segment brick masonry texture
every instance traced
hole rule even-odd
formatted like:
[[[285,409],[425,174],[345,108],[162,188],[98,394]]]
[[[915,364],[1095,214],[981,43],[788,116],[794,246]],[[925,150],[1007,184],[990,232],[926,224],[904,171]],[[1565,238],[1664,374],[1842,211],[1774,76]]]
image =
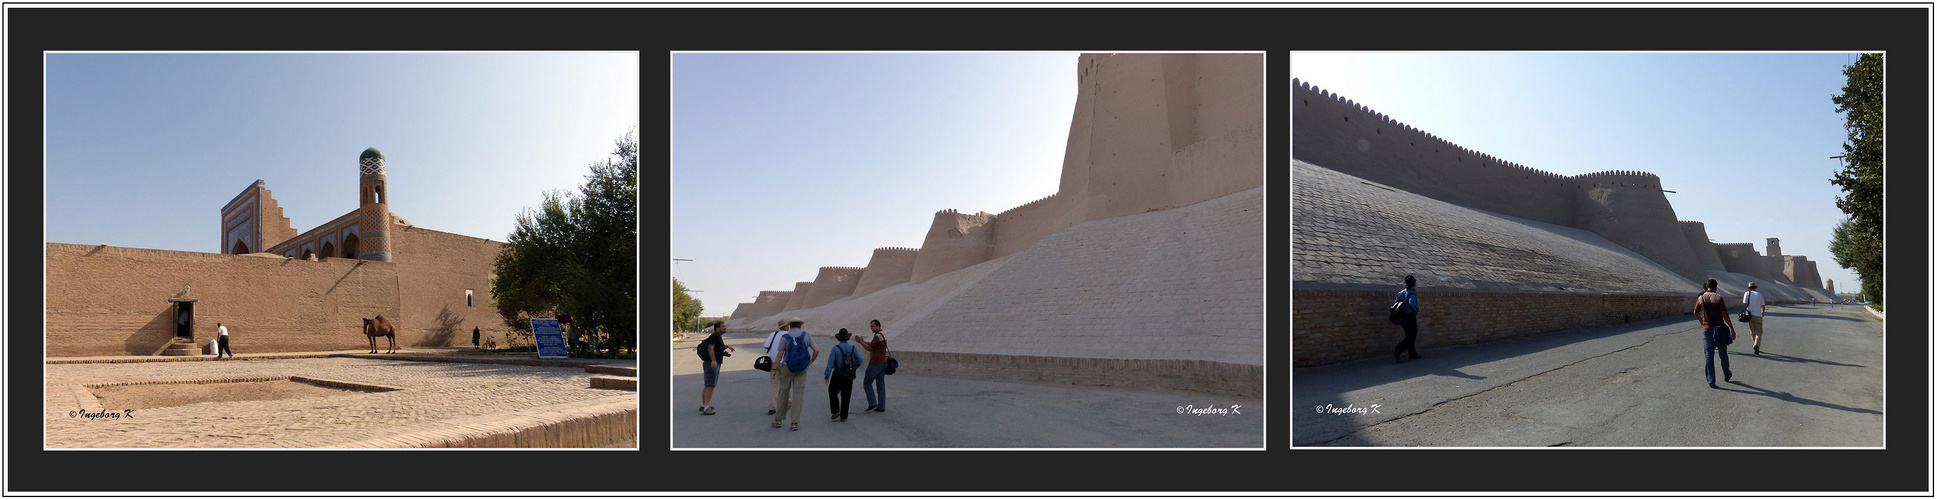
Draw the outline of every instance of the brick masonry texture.
[[[355,358],[323,358],[179,363],[48,364],[46,385],[46,446],[53,448],[139,448],[162,447],[217,448],[265,448],[564,447],[603,446],[636,440],[637,392],[590,388],[584,367],[545,367],[414,362]],[[390,392],[353,394],[295,400],[204,403],[136,411],[133,418],[106,420],[73,417],[92,396],[81,386],[141,382],[157,383],[252,379],[303,377],[398,388]]]
[[[903,283],[864,297],[837,300],[825,306],[776,315],[802,317],[807,331],[824,340],[843,327],[854,333],[867,332],[868,319],[880,319],[890,337],[890,352],[940,357],[948,374],[1006,377],[1004,369],[964,362],[1032,363],[1025,378],[1087,380],[1098,375],[1083,372],[1106,360],[1143,370],[1161,366],[1171,380],[1141,384],[1175,388],[1219,387],[1214,392],[1254,394],[1262,384],[1261,372],[1246,367],[1263,366],[1263,191],[1255,189],[1186,207],[1084,223],[1051,235],[1025,251],[945,274],[920,284]],[[753,331],[771,330],[775,316],[747,320]]]
[[[1539,335],[1564,330],[1608,325],[1685,314],[1693,308],[1695,295],[1571,293],[1496,293],[1420,288],[1419,350]],[[1293,289],[1293,366],[1300,367],[1392,356],[1394,347],[1404,338],[1402,328],[1388,322],[1386,309],[1395,299],[1397,289],[1389,291]]]
[[[309,261],[258,255],[235,255],[47,243],[46,355],[51,356],[150,354],[174,337],[171,298],[195,299],[195,339],[202,344],[215,337],[217,321],[230,327],[232,350],[239,352],[344,350],[368,346],[361,332],[361,318],[381,314],[397,316],[398,269],[395,264],[341,259]]]
[[[392,225],[390,240],[395,253],[393,260],[396,268],[400,314],[395,323],[399,330],[398,343],[403,346],[470,346],[472,327],[479,327],[482,338],[502,340],[509,331],[491,303],[492,299],[490,280],[494,273],[494,260],[503,246],[501,242],[403,225]],[[473,300],[467,304],[464,292],[473,289]]]
[[[171,299],[195,300],[194,338],[201,344],[214,337],[217,321],[228,325],[236,352],[321,351],[367,347],[360,320],[385,314],[399,327],[399,346],[469,346],[471,327],[479,327],[484,338],[502,338],[507,330],[492,308],[489,279],[499,242],[407,226],[392,226],[392,246],[401,251],[392,263],[343,259],[301,260],[260,254],[236,255],[47,243],[47,356],[148,355],[174,337]],[[467,288],[475,291],[469,307],[463,294]]]
[[[1589,231],[1492,214],[1402,191],[1294,160],[1293,342],[1294,366],[1308,366],[1389,355],[1404,333],[1386,319],[1386,311],[1408,273],[1418,278],[1422,305],[1420,348],[1468,344],[1682,314],[1691,309],[1699,285]]]
[[[1399,290],[1406,274],[1416,275],[1421,287],[1443,290],[1546,292],[1610,292],[1683,294],[1700,291],[1696,284],[1590,232],[1478,211],[1395,189],[1294,160],[1293,199],[1293,277],[1295,288]]]

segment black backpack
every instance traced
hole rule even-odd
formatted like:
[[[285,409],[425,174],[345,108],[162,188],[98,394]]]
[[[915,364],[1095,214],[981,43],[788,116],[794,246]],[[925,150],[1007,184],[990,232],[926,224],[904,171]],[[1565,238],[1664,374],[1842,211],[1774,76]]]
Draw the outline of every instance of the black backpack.
[[[1396,301],[1389,307],[1389,322],[1396,324],[1402,324],[1404,319],[1407,315],[1404,311],[1405,305],[1405,301]]]
[[[839,360],[839,365],[833,371],[834,378],[841,378],[850,379],[855,378],[856,369],[860,362],[853,346],[849,344],[849,348],[842,352],[837,344],[836,351],[841,353],[840,357],[835,358]]]
[[[715,345],[719,346],[717,353],[720,359],[718,360],[722,365],[725,357],[732,355],[725,349],[723,341],[715,342],[702,341],[695,349],[696,354],[703,362],[708,361],[706,354],[706,350],[709,345]],[[712,340],[710,337],[706,340]]]

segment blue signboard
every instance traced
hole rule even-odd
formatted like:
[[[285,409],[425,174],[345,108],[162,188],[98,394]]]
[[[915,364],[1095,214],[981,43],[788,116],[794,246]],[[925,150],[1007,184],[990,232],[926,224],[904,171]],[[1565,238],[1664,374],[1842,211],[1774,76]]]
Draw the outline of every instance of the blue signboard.
[[[540,358],[568,358],[569,354],[559,322],[555,319],[545,318],[533,318],[531,320],[536,347]]]

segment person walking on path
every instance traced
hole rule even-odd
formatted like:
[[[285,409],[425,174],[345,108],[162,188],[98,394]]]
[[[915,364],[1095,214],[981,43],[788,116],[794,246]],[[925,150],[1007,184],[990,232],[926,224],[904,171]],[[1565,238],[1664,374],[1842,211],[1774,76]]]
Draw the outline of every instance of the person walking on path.
[[[481,331],[478,327],[474,326],[473,336],[472,341],[473,339],[474,349],[479,349],[480,348]]]
[[[838,343],[831,349],[830,359],[824,367],[823,382],[828,385],[831,419],[845,422],[849,415],[849,409],[856,370],[860,364],[860,358],[854,344],[847,343],[852,335],[843,327],[835,336]]]
[[[724,357],[728,355],[726,351],[734,349],[725,345],[720,333],[717,329],[700,343],[697,350],[703,362],[703,381],[702,398],[700,412],[705,415],[712,415],[716,413],[714,407],[709,403],[715,388]]]
[[[802,329],[803,321],[798,317],[787,319],[789,331],[777,339],[774,363],[769,377],[778,382],[778,394],[776,394],[777,412],[771,425],[776,428],[781,427],[781,417],[785,416],[792,423],[791,430],[797,431],[801,412],[804,405],[805,371],[818,356],[818,350],[808,332]],[[790,356],[805,356],[805,363],[789,362]],[[800,349],[809,349],[812,353],[802,353]]]
[[[885,385],[883,373],[887,367],[888,352],[886,335],[882,333],[880,320],[870,320],[870,328],[874,334],[867,342],[856,342],[859,347],[869,352],[868,363],[862,384],[869,407],[862,411],[885,412]]]
[[[235,356],[230,349],[230,334],[228,329],[223,324],[218,322],[218,342],[219,348],[217,358],[219,360],[225,352],[232,360]]]
[[[777,322],[777,330],[770,333],[763,345],[767,356],[775,369],[779,368],[779,360],[774,354],[775,343],[787,330],[787,322],[784,318]],[[774,415],[776,411],[776,395],[779,391],[778,378],[770,377],[768,415]]]
[[[1705,367],[1704,371],[1709,387],[1719,388],[1715,383],[1715,357],[1720,357],[1724,381],[1729,381],[1732,377],[1725,344],[1722,340],[1724,334],[1731,343],[1736,336],[1731,324],[1725,301],[1717,291],[1717,280],[1709,279],[1705,284],[1705,291],[1698,299],[1693,312],[1703,327],[1703,339]]]
[[[1416,280],[1414,276],[1408,275],[1404,278],[1405,288],[1398,293],[1395,302],[1400,303],[1400,312],[1399,323],[1404,333],[1404,339],[1396,346],[1394,351],[1395,363],[1402,362],[1408,357],[1413,360],[1422,358],[1416,351],[1415,344],[1418,331],[1417,318],[1420,311],[1416,289]]]
[[[1751,330],[1752,344],[1755,355],[1760,355],[1760,342],[1763,332],[1763,321],[1766,311],[1766,305],[1762,294],[1757,291],[1757,286],[1753,281],[1747,284],[1747,291],[1743,297],[1746,311],[1752,317],[1748,323]]]

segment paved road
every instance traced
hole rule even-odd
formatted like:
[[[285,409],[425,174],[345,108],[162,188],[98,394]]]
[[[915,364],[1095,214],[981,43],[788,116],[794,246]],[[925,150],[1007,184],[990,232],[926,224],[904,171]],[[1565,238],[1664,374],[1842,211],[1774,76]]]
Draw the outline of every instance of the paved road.
[[[692,350],[698,339],[674,342],[670,350],[673,361],[673,447],[678,448],[1011,448],[1044,447],[1108,448],[1262,448],[1264,407],[1260,399],[1161,391],[955,378],[904,373],[888,376],[889,411],[860,414],[867,405],[860,384],[856,382],[848,422],[831,422],[826,387],[819,382],[824,358],[812,365],[799,431],[771,428],[771,417],[766,415],[768,374],[751,368],[764,335],[727,334],[727,342],[739,351],[727,360],[714,395],[715,416],[698,413],[702,379],[699,360]],[[1229,409],[1241,405],[1236,414],[1179,414],[1178,407]]]
[[[1424,359],[1402,363],[1381,359],[1294,370],[1293,446],[1415,446],[1506,447],[1558,446],[1641,447],[1777,446],[1784,447],[1878,447],[1883,445],[1883,324],[1856,307],[1800,306],[1770,307],[1761,356],[1752,355],[1745,323],[1730,351],[1734,383],[1717,382],[1721,389],[1709,389],[1703,377],[1700,331],[1692,316],[1512,341],[1423,352]]]

